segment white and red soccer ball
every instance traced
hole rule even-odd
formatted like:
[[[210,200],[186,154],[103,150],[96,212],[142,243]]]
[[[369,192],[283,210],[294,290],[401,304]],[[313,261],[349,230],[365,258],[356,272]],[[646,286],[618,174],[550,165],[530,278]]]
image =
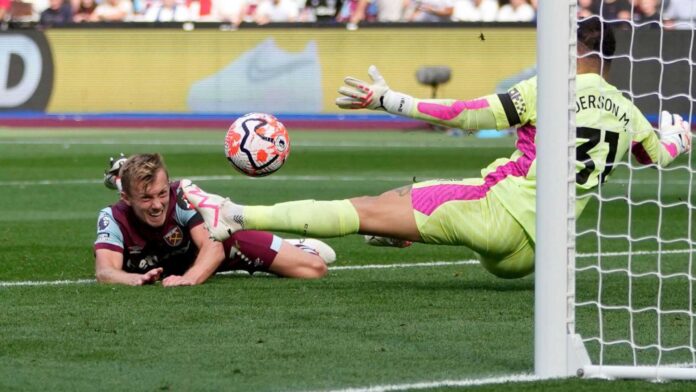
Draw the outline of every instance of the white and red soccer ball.
[[[290,142],[287,130],[283,124],[272,115],[263,113],[249,113],[239,118],[230,126],[225,137],[225,154],[230,163],[238,170],[244,174],[254,177],[265,176],[273,173],[282,167],[290,153]]]

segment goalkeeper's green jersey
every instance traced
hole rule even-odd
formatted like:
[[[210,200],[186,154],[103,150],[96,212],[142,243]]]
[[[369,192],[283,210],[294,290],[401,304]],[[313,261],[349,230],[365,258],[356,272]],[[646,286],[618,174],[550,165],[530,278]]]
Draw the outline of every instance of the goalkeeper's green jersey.
[[[487,190],[495,193],[505,207],[535,241],[536,186],[536,159],[537,81],[535,77],[518,83],[506,93],[487,96],[473,101],[427,100],[417,101],[411,116],[465,129],[478,129],[489,128],[504,129],[514,126],[517,131],[516,149],[510,157],[498,159],[481,171]],[[661,143],[653,128],[638,108],[598,74],[578,74],[576,82],[576,122],[577,126],[576,157],[576,181],[578,195],[596,188],[602,182],[607,181],[617,162],[621,161],[628,150],[632,150],[639,162],[666,165],[673,161],[677,154],[676,146]],[[580,214],[587,204],[588,198],[578,198],[576,205],[576,215]],[[567,132],[565,128],[558,132]]]

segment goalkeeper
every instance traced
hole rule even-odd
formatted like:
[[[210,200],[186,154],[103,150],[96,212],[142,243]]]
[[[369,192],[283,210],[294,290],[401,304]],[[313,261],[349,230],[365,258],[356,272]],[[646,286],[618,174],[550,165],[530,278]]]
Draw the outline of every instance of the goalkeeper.
[[[537,90],[535,77],[519,83],[505,93],[467,101],[449,100],[422,100],[391,90],[373,65],[368,71],[372,83],[347,77],[336,102],[340,108],[381,110],[394,114],[467,130],[517,127],[516,149],[509,158],[500,158],[481,171],[481,177],[456,181],[438,180],[421,182],[376,196],[334,201],[305,200],[266,206],[241,206],[215,195],[207,194],[185,179],[182,184],[185,195],[203,216],[213,239],[223,240],[236,230],[253,229],[284,231],[308,236],[327,237],[361,233],[434,244],[463,245],[475,251],[486,269],[497,276],[505,278],[523,277],[533,271],[535,236]],[[641,163],[665,166],[690,149],[691,139],[690,125],[677,114],[662,113],[658,134],[636,106],[605,80],[615,48],[615,39],[610,27],[595,17],[579,21],[577,33],[578,49],[576,93],[577,150],[576,181],[579,194],[592,190],[608,179],[615,165],[630,149]],[[581,214],[587,202],[587,197],[577,200],[576,214]]]

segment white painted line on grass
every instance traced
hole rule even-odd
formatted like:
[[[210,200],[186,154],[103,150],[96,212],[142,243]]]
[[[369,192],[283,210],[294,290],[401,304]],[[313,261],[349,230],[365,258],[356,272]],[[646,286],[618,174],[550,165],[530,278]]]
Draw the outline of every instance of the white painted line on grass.
[[[461,261],[442,261],[415,263],[389,264],[356,265],[354,266],[337,266],[329,267],[329,271],[369,270],[370,269],[395,269],[418,268],[464,265],[472,265],[480,263],[476,260],[463,260]],[[44,286],[59,285],[84,284],[91,284],[97,281],[93,279],[81,279],[77,280],[38,281],[0,281],[0,287]],[[219,274],[222,275],[229,275],[238,273],[243,274],[248,274],[243,271],[227,271]]]
[[[217,175],[213,176],[191,176],[187,178],[193,181],[257,181],[261,182],[276,181],[324,181],[347,182],[362,182],[373,181],[396,182],[407,183],[412,182],[412,176],[408,175],[398,176],[327,176],[305,175],[275,175],[270,177],[258,178],[247,177],[240,175]],[[0,181],[0,187],[7,186],[23,187],[30,186],[39,186],[97,184],[103,184],[103,179],[67,179],[63,180],[44,180],[22,181]]]
[[[409,263],[374,265],[337,266],[329,267],[329,271],[354,270],[379,269],[410,268],[429,267],[447,266],[464,265],[472,265],[479,264],[479,260],[471,260],[453,261],[449,262],[445,261],[428,262],[418,263]]]
[[[67,280],[45,281],[18,281],[14,282],[10,281],[0,282],[0,287],[12,287],[35,286],[57,286],[61,285],[84,284],[91,284],[97,282],[93,279],[80,279],[76,280]]]
[[[359,142],[343,141],[297,141],[292,143],[293,148],[358,148],[375,149],[404,148],[423,149],[425,148],[434,149],[472,148],[479,149],[498,149],[513,148],[511,141],[509,146],[504,145],[467,143],[458,144],[454,143],[424,143],[415,140],[411,143],[382,141],[377,143],[372,141]],[[218,141],[170,140],[131,140],[125,141],[108,139],[94,140],[77,140],[62,139],[58,140],[0,140],[0,145],[57,145],[61,146],[80,145],[128,146],[133,145],[138,146],[142,145],[159,146],[220,146],[223,144]]]
[[[322,182],[326,181],[341,182],[361,182],[374,181],[408,183],[413,182],[413,177],[410,173],[399,176],[376,176],[362,175],[340,176],[306,175],[276,175],[268,177],[256,178],[236,175],[188,176],[193,181],[257,181],[265,183],[271,181],[278,182],[295,181]],[[55,185],[85,185],[102,184],[103,179],[63,179],[61,180],[42,180],[0,181],[0,187],[54,186]],[[663,184],[668,185],[690,185],[689,181],[664,181]],[[475,177],[478,171],[462,171],[462,178]],[[633,184],[657,184],[657,181],[635,181],[634,179]],[[418,178],[420,182],[431,178]]]
[[[213,146],[220,145],[220,142],[210,141],[162,140],[147,140],[137,141],[131,140],[127,141],[113,140],[109,139],[91,140],[64,139],[56,140],[46,139],[48,140],[0,140],[0,145],[58,145],[62,146],[77,145],[86,145],[90,146],[95,145],[104,145],[108,146],[117,145],[156,145],[179,146]]]
[[[15,187],[38,186],[43,186],[50,185],[48,186],[63,185],[102,184],[104,180],[98,179],[69,179],[65,180],[45,180],[23,181],[0,181],[0,187]]]
[[[428,268],[433,267],[465,265],[478,265],[480,261],[473,259],[468,260],[423,262],[417,263],[382,264],[358,265],[336,266],[329,267],[329,271],[373,270],[384,269]],[[97,282],[93,279],[80,279],[76,280],[38,281],[0,281],[0,288],[5,287],[40,286],[83,284],[91,284]],[[665,250],[661,252],[655,251],[641,251],[631,252],[632,255],[651,255],[661,253],[675,254],[686,253],[691,253],[688,248],[683,250]],[[610,257],[627,256],[630,252],[608,252],[600,254],[603,257]],[[590,258],[600,256],[596,253],[578,253],[575,257],[582,258]],[[247,274],[243,271],[227,271],[218,274],[223,275],[229,275],[238,273]]]
[[[454,380],[428,381],[415,383],[405,384],[381,385],[364,387],[356,387],[341,389],[320,390],[313,392],[386,392],[412,390],[429,389],[449,387],[467,387],[496,384],[514,383],[525,382],[538,381],[543,380],[536,376],[528,374],[519,374],[517,375],[507,375],[498,377],[482,378],[478,379],[472,378],[468,379]]]

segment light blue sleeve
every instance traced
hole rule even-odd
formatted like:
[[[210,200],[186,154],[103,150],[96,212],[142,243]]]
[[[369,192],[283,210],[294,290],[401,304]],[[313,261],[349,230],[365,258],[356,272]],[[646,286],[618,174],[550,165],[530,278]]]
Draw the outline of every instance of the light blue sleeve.
[[[97,235],[95,243],[95,246],[102,244],[116,246],[123,249],[124,245],[123,235],[118,224],[113,217],[111,208],[107,207],[100,211],[97,223]]]
[[[194,209],[187,209],[183,208],[177,203],[175,210],[175,216],[177,223],[184,227],[188,227],[191,220],[198,215],[197,211]],[[198,221],[198,219],[195,220]]]

